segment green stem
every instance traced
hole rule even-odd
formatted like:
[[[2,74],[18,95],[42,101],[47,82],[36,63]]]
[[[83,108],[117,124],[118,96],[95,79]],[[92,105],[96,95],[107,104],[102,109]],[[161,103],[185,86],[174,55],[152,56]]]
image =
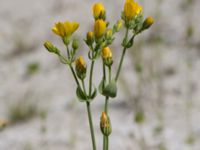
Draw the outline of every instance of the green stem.
[[[127,47],[126,49],[126,45],[124,48],[121,56],[119,65],[117,71],[115,79],[116,82],[118,79],[119,75],[122,65],[125,54]],[[124,40],[127,41],[128,35],[128,30],[129,32],[128,28],[126,28],[126,32],[125,35]]]
[[[124,48],[121,56],[119,65],[117,71],[115,78],[115,81],[117,81],[120,73],[123,62],[127,47],[125,46]],[[134,40],[135,36],[139,33],[135,33],[130,39],[128,42],[128,43]],[[127,39],[128,33],[128,28],[125,36],[125,39]]]
[[[111,66],[109,66],[109,84],[111,81]]]
[[[92,119],[90,106],[90,102],[86,102],[87,108],[87,110],[89,122],[91,135],[92,140],[93,150],[96,150],[96,144],[94,132],[93,124]]]
[[[94,64],[94,60],[92,60],[91,65],[90,72],[89,85],[89,96],[91,96],[92,90],[92,82],[93,72]]]
[[[104,84],[106,81],[106,67],[103,61],[103,59],[102,59],[103,73],[103,89],[105,85]],[[106,97],[105,100],[104,109],[104,111],[107,115],[108,109],[108,98],[110,97]],[[107,136],[103,135],[103,150],[106,150],[107,140],[106,142],[106,137]]]
[[[72,73],[77,84],[77,86],[80,86],[78,79],[74,70],[72,66],[73,65],[69,65]]]
[[[106,69],[104,63],[103,63],[102,67],[103,65],[103,89],[105,87],[104,82],[105,84],[106,78]],[[102,61],[103,61],[103,60],[102,59]]]
[[[91,102],[86,101],[87,109],[89,123],[90,127],[90,131],[92,140],[93,150],[96,150],[96,143],[95,138],[93,125],[91,112],[90,103]],[[86,92],[85,84],[84,80],[80,80],[82,81],[82,86],[85,94],[87,95]]]
[[[115,79],[116,82],[118,80],[119,74],[121,70],[122,65],[124,58],[126,50],[126,47],[124,47],[120,60],[120,61],[117,71]]]
[[[107,143],[106,144],[106,150],[109,150],[109,136],[107,136],[106,139]]]
[[[109,137],[104,135],[103,138],[103,146],[105,149],[106,150],[110,149],[109,148]],[[106,96],[105,101],[104,110],[108,117],[108,110],[109,102],[109,98],[110,97]],[[109,84],[111,81],[111,67],[109,67]],[[104,73],[105,71],[105,64],[103,70],[104,68]],[[106,75],[105,73],[104,75]],[[106,79],[106,76],[105,77]]]
[[[69,60],[71,56],[70,55],[70,51],[68,45],[66,46],[67,48],[67,52],[68,58]]]
[[[86,88],[85,89],[85,84],[84,80],[81,80],[84,93],[86,94],[84,95],[87,95]]]
[[[106,97],[105,100],[104,110],[107,115],[108,115],[108,109],[109,101],[109,97]]]
[[[106,136],[103,136],[103,150],[106,150]]]

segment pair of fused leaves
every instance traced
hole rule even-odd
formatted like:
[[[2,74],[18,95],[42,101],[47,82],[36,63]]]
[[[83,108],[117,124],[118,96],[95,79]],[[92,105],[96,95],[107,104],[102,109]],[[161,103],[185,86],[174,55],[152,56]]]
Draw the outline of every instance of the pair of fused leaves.
[[[103,79],[99,85],[99,91],[102,95],[113,98],[117,96],[117,86],[115,80],[111,80],[111,82],[110,83],[106,85],[105,79],[104,81]]]
[[[134,36],[129,40],[126,38],[125,37],[122,43],[122,46],[128,48],[132,47],[134,40]]]
[[[96,96],[97,94],[97,90],[95,87],[94,90],[91,95],[92,96],[87,95],[81,88],[79,85],[76,90],[76,94],[80,101],[83,102],[87,101],[88,102],[92,101]]]

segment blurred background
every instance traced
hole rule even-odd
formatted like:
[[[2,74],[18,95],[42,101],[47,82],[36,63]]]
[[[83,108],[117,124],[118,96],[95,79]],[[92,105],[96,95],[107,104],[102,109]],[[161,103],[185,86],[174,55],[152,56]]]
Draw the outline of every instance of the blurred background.
[[[80,40],[80,49],[78,53],[87,57],[88,49],[82,40],[88,31],[93,29],[93,19],[91,11],[91,7],[95,0],[0,0],[0,150],[92,150],[85,104],[78,101],[75,92],[76,85],[69,68],[59,62],[58,58],[45,50],[42,43],[48,39],[60,48],[65,49],[59,37],[52,33],[51,29],[55,22],[68,20],[80,22],[80,26],[74,36]],[[152,15],[155,19],[155,24],[147,31],[137,36],[134,47],[128,50],[119,81],[118,97],[110,101],[110,114],[113,130],[110,140],[110,150],[200,150],[200,82],[199,78],[200,72],[200,20],[199,16],[200,0],[136,0],[143,6],[144,16]],[[102,135],[99,129],[99,121],[105,98],[99,95],[92,103],[92,108],[98,149],[102,149]],[[104,3],[107,13],[107,18],[112,25],[119,19],[123,8],[124,0],[100,0]],[[117,66],[122,49],[120,45],[124,34],[123,30],[117,35],[112,47],[114,58],[114,72]],[[95,82],[97,86],[102,77],[98,70],[101,62],[97,62],[94,72]]]

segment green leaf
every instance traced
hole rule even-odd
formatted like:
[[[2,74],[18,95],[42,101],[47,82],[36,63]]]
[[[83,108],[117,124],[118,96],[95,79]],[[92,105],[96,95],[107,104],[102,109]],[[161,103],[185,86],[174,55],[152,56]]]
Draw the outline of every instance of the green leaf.
[[[84,93],[80,87],[79,85],[76,90],[76,94],[80,101],[83,102],[87,100],[88,99],[86,94]]]
[[[93,90],[92,94],[90,98],[91,100],[95,98],[97,94],[97,90],[94,86],[94,92]]]
[[[133,37],[132,39],[129,39],[131,40],[127,43],[126,48],[128,48],[132,47],[133,43],[133,39],[134,41]]]
[[[128,42],[127,38],[124,38],[122,44],[123,47],[126,47]]]
[[[99,85],[98,89],[100,94],[104,95],[103,94],[103,91],[105,86],[105,82],[102,78],[102,80]]]
[[[103,90],[103,95],[105,96],[112,97],[113,98],[117,96],[117,86],[115,80],[112,80],[108,85],[107,84]]]

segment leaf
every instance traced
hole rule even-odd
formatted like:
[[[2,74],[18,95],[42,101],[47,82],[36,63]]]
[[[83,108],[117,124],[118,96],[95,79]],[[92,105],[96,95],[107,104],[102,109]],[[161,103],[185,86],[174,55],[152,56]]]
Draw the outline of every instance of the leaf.
[[[103,95],[103,91],[105,86],[105,82],[103,78],[99,85],[99,88],[98,86],[99,93]]]
[[[83,102],[87,100],[88,99],[86,94],[84,93],[80,87],[79,85],[76,90],[76,94],[80,101]]]
[[[127,43],[128,43],[127,38],[124,38],[122,44],[123,47],[126,47]]]
[[[113,98],[117,96],[117,86],[115,80],[113,80],[107,85],[106,86],[103,90],[103,95],[105,96],[112,97]]]
[[[94,90],[90,98],[91,100],[95,98],[97,94],[97,90],[95,86],[94,89]]]
[[[132,39],[129,39],[131,40],[127,43],[126,48],[128,48],[132,47],[133,43],[133,39],[134,41],[133,37]]]

